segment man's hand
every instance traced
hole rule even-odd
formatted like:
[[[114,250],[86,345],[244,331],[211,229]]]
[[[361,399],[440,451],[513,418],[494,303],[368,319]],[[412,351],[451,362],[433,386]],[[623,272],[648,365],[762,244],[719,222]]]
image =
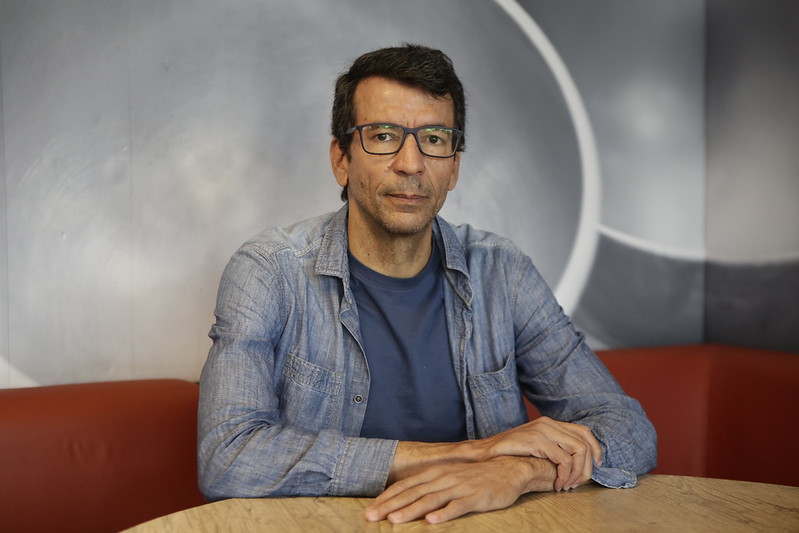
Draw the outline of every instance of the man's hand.
[[[591,477],[594,461],[601,466],[602,458],[601,447],[589,428],[582,425],[557,421],[547,417],[541,417],[533,421],[485,439],[475,442],[482,448],[483,460],[503,456],[529,456],[547,459],[556,465],[558,474],[554,484],[554,490],[570,489],[587,481]]]
[[[488,461],[475,463],[451,463],[428,467],[419,473],[393,484],[374,500],[365,511],[365,518],[370,521],[387,520],[395,524],[408,522],[423,517],[431,524],[444,522],[471,512],[482,512],[505,508],[513,504],[522,493],[552,490],[556,472],[555,466],[548,460],[528,457],[498,457]]]
[[[541,417],[533,421],[485,439],[450,443],[425,443],[399,442],[389,477],[389,487],[370,504],[365,513],[365,519],[372,521],[387,519],[393,523],[401,523],[424,517],[431,523],[443,522],[470,512],[494,510],[506,507],[514,503],[525,492],[572,489],[591,480],[594,462],[601,464],[602,454],[600,445],[588,427]]]

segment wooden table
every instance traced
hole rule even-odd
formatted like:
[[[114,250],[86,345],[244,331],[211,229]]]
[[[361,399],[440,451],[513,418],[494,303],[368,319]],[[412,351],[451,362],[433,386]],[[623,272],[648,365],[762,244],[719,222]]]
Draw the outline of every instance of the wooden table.
[[[799,487],[691,477],[651,475],[641,477],[638,488],[613,490],[593,484],[580,487],[570,492],[529,494],[507,509],[481,514],[471,514],[447,523],[431,526],[420,520],[402,525],[392,525],[387,522],[370,523],[363,520],[363,511],[371,500],[367,498],[337,498],[329,497],[307,498],[235,499],[217,502],[165,516],[129,529],[129,533],[201,532],[220,531],[243,532],[365,532],[472,531],[481,533],[495,531],[518,533],[537,531],[666,531],[689,532],[783,531],[799,532]]]

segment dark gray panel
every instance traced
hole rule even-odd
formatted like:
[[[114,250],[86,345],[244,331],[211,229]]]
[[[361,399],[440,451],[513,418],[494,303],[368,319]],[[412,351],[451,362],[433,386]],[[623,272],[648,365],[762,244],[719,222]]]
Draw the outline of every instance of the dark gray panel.
[[[710,262],[707,266],[705,310],[706,319],[705,340],[711,342],[799,352],[799,261],[780,264],[740,266]]]
[[[702,343],[704,268],[703,262],[681,261],[652,254],[625,245],[607,237],[601,237],[595,263],[574,319],[590,338],[594,348],[647,346]]]

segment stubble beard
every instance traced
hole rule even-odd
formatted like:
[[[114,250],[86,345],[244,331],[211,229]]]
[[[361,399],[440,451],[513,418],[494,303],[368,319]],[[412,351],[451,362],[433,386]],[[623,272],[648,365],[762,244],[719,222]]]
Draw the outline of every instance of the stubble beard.
[[[355,200],[358,204],[360,211],[365,214],[369,225],[375,230],[379,230],[389,237],[402,238],[409,238],[425,233],[431,226],[436,214],[425,210],[415,213],[390,210],[382,206],[373,207],[371,208]],[[409,220],[404,215],[413,215],[413,219]]]

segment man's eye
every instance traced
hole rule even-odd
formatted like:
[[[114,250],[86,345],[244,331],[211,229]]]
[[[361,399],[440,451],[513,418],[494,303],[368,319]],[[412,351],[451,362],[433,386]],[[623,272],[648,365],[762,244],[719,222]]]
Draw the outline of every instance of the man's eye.
[[[372,126],[369,130],[369,137],[373,143],[387,143],[394,142],[401,137],[401,132],[397,132],[395,127],[388,126]]]
[[[431,145],[435,146],[447,143],[449,138],[448,132],[445,130],[429,130],[424,132],[422,137],[425,144]]]

